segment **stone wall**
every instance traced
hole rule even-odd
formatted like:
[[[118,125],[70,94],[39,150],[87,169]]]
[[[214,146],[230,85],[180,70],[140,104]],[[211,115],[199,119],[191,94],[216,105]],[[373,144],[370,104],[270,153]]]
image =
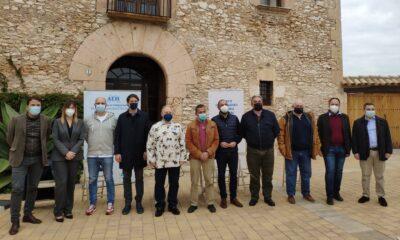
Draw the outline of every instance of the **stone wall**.
[[[274,96],[272,109],[281,116],[296,98],[303,98],[307,105],[317,113],[323,112],[327,108],[326,100],[333,96],[345,97],[340,86],[342,75],[340,21],[340,0],[313,0],[291,1],[289,13],[279,13],[258,9],[252,4],[253,0],[210,0],[206,1],[188,0],[175,0],[174,5],[174,15],[165,28],[183,45],[193,61],[197,78],[197,85],[187,85],[186,95],[191,97],[177,100],[181,105],[184,122],[192,118],[194,106],[200,103],[207,103],[207,90],[222,88],[244,88],[246,97],[257,94],[259,80],[274,80]],[[104,0],[62,0],[58,1],[38,0],[6,0],[0,2],[0,70],[8,79],[9,91],[22,91],[42,93],[55,91],[73,93],[84,90],[82,82],[68,80],[68,73],[73,56],[87,36],[113,20],[108,18],[104,10]],[[9,57],[21,71],[25,84],[25,89],[21,87],[21,82],[7,61]],[[249,100],[244,107],[249,108]]]

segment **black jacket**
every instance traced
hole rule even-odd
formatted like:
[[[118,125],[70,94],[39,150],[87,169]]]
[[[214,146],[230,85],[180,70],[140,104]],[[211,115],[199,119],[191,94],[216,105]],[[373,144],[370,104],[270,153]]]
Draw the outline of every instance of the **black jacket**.
[[[148,134],[151,127],[151,125],[148,114],[140,110],[133,116],[128,111],[120,115],[118,119],[115,131],[114,144],[114,148],[115,154],[121,154],[122,159],[119,165],[121,169],[130,170],[134,168],[142,168],[146,166],[147,162],[143,159],[143,155],[146,151],[146,146]]]
[[[329,120],[329,112],[326,113],[322,114],[318,119],[317,125],[318,127],[318,132],[321,144],[321,152],[325,158],[328,153],[331,142],[331,130]],[[351,140],[351,132],[349,119],[347,115],[343,113],[340,113],[341,121],[342,119],[343,131],[344,145],[345,151],[347,155],[350,154],[351,150],[352,143]]]
[[[231,142],[235,142],[239,144],[242,138],[240,134],[240,124],[239,120],[236,116],[229,113],[228,112],[227,118],[225,118],[219,114],[213,117],[212,120],[217,124],[219,136],[219,142],[225,142],[229,143]],[[217,150],[217,155],[223,153],[227,152],[238,151],[238,145],[234,148],[222,148],[219,146]]]
[[[260,150],[264,150],[272,148],[274,144],[275,138],[279,135],[280,129],[278,122],[274,113],[268,110],[264,109],[262,111],[260,121],[257,116],[253,110],[248,111],[242,116],[241,123],[241,128],[240,130],[243,138],[245,138],[248,146],[252,148]]]
[[[353,128],[353,135],[352,140],[353,154],[360,154],[360,160],[366,160],[369,156],[369,148],[370,150],[369,141],[369,137],[367,127],[368,122],[365,118],[364,116],[354,121]],[[377,139],[378,145],[379,159],[383,161],[387,160],[384,153],[390,153],[391,155],[393,151],[392,142],[390,131],[388,124],[386,120],[377,116],[375,117],[376,123]]]

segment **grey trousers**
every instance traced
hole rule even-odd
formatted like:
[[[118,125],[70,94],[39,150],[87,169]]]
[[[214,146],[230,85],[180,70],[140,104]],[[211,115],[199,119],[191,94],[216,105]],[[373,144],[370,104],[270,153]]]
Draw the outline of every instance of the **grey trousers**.
[[[41,157],[36,157],[32,158],[25,158],[19,167],[12,167],[12,182],[11,205],[10,211],[11,217],[11,222],[15,223],[19,222],[20,215],[21,205],[22,200],[25,189],[25,178],[27,181],[27,185],[25,202],[24,209],[24,215],[28,215],[32,213],[37,195],[37,188],[43,171],[43,167],[41,161]]]
[[[55,189],[55,200],[54,215],[58,217],[64,214],[68,214],[72,213],[74,198],[75,182],[78,169],[79,161],[74,160],[70,161],[64,160],[66,161],[53,161],[52,166],[54,178],[56,184]]]

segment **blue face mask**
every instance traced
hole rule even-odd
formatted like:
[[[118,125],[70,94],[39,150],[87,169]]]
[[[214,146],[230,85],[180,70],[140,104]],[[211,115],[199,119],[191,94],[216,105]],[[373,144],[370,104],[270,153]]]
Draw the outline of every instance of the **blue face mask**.
[[[202,113],[198,115],[199,121],[201,122],[205,122],[207,119],[207,114],[206,113]]]
[[[165,114],[163,117],[164,120],[168,122],[172,120],[173,116],[172,114]]]
[[[34,116],[36,116],[40,114],[41,110],[41,106],[30,106],[29,109],[29,113]]]
[[[96,104],[95,107],[96,112],[102,113],[105,112],[106,106],[102,104]]]

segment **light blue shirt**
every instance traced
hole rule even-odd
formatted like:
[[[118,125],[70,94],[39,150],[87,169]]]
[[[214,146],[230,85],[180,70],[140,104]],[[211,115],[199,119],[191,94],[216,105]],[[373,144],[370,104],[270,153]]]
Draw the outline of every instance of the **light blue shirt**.
[[[368,133],[369,137],[369,142],[370,148],[374,148],[378,147],[377,137],[376,124],[376,120],[374,116],[373,118],[369,119],[365,119],[368,121],[367,126]]]

